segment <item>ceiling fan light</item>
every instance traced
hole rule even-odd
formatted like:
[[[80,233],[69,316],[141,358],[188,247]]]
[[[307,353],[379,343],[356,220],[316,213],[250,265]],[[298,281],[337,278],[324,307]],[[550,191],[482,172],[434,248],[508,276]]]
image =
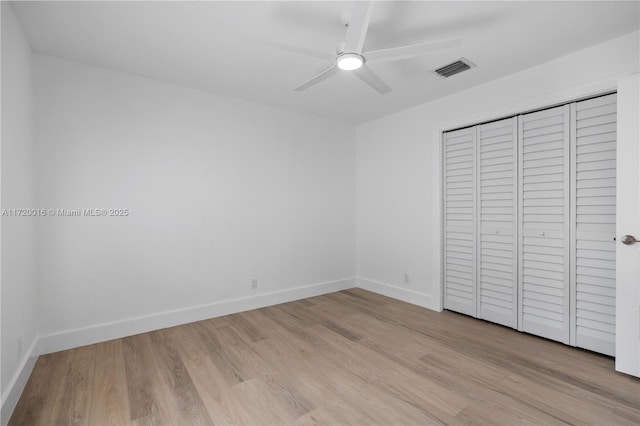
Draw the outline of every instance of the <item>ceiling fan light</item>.
[[[353,53],[346,53],[341,55],[337,60],[337,65],[340,69],[348,71],[355,70],[361,67],[364,63],[364,58],[360,55]]]

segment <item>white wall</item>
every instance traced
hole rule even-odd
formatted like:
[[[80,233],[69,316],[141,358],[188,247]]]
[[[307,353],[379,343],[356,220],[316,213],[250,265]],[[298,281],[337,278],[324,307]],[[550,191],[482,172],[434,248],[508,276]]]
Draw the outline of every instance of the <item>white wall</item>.
[[[353,127],[304,115],[35,54],[34,65],[36,103],[39,205],[56,209],[114,208],[129,209],[129,217],[46,217],[39,231],[41,297],[40,302],[44,352],[222,314],[353,286],[355,258],[355,151]],[[251,279],[258,278],[258,290],[250,290]]]
[[[441,296],[440,221],[441,198],[440,189],[440,136],[442,131],[514,114],[616,89],[620,77],[637,72],[639,65],[639,33],[634,33],[485,84],[358,126],[356,130],[357,152],[357,271],[361,286],[437,310],[442,308]],[[404,284],[404,273],[410,273],[410,284]]]
[[[1,221],[1,356],[2,421],[3,425],[15,404],[33,365],[33,361],[30,357],[30,350],[36,338],[37,324],[35,258],[35,220],[31,218],[3,216]],[[1,7],[2,64],[1,69],[1,111],[1,199],[1,209],[35,208],[34,158],[31,71],[31,50],[8,2],[2,2]],[[18,348],[17,340],[22,337],[22,349]]]

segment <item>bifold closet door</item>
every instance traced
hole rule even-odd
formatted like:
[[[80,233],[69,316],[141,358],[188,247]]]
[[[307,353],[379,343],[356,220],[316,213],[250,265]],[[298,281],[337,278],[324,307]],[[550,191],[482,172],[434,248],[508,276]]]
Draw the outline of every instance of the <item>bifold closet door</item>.
[[[520,330],[569,344],[570,338],[569,233],[570,229],[569,198],[570,187],[569,182],[569,150],[570,106],[566,105],[520,116],[519,130],[520,182],[520,251],[521,255],[519,298]]]
[[[616,176],[616,95],[614,94],[572,104],[572,210],[575,214],[572,229],[572,295],[571,300],[576,302],[571,308],[572,328],[576,333],[571,343],[580,347],[615,356],[615,276]]]
[[[476,219],[476,167],[475,160],[476,148],[475,127],[444,133],[443,187],[444,197],[444,308],[469,315],[476,316],[476,241],[475,235]]]
[[[479,255],[477,267],[477,305],[478,317],[517,329],[517,303],[518,299],[517,282],[517,153],[517,117],[511,118],[477,126],[477,162],[478,174],[477,178],[478,210],[478,247]]]

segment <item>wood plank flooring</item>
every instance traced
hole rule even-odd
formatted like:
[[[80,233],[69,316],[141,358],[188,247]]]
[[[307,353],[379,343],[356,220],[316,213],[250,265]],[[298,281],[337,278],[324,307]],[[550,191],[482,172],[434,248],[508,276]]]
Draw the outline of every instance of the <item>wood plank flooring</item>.
[[[264,425],[358,424],[465,424],[482,425],[551,424],[640,425],[640,380],[615,372],[613,359],[521,333],[503,327],[449,312],[437,313],[359,289],[354,289],[129,337],[40,357],[9,424],[14,425],[189,425],[233,424]]]

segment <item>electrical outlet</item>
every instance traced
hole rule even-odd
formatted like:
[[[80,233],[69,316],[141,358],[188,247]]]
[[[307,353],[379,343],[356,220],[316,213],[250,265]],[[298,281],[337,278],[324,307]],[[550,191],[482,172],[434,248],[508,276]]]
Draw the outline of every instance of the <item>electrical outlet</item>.
[[[254,278],[254,279],[251,280],[251,289],[253,289],[254,290],[258,288],[258,280]]]
[[[410,283],[410,277],[409,273],[404,273],[404,283],[405,285],[409,285]]]
[[[22,344],[22,336],[19,336],[17,339],[17,356],[19,360],[22,355],[22,349],[23,351]]]

